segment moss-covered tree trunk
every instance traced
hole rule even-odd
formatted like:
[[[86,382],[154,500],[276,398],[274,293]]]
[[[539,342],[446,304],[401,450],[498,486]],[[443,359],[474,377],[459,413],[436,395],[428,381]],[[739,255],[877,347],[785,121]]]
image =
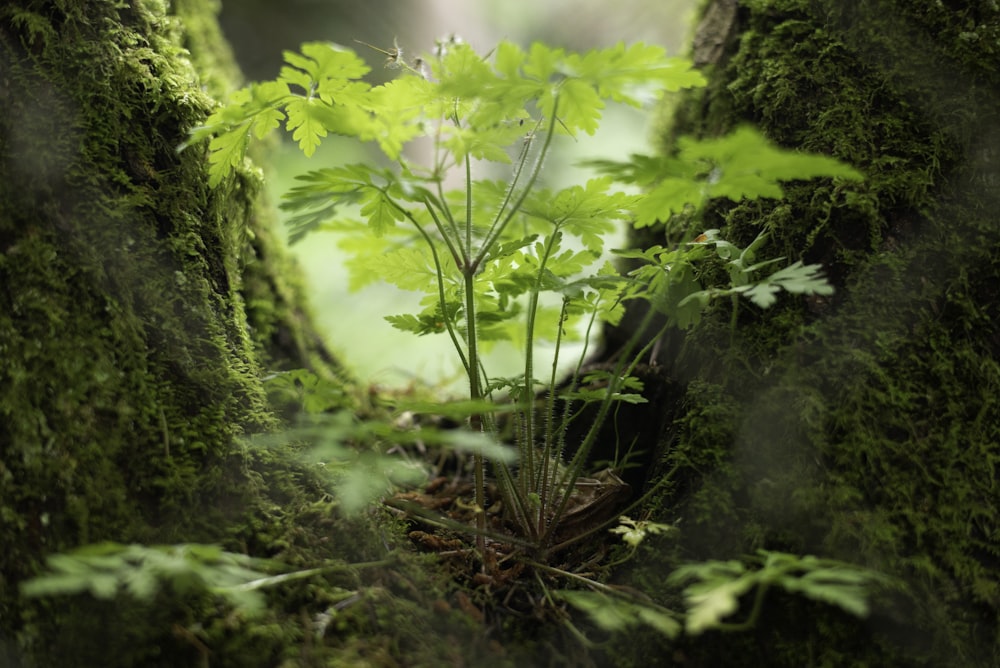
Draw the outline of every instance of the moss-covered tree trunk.
[[[69,621],[71,605],[26,602],[18,596],[18,582],[37,571],[45,554],[97,541],[160,543],[182,541],[232,542],[249,533],[245,518],[267,510],[261,478],[251,473],[236,438],[272,426],[261,381],[263,370],[277,366],[310,367],[325,375],[333,369],[303,313],[294,274],[258,200],[259,176],[247,168],[217,191],[208,188],[203,148],[177,149],[238,75],[214,19],[215,3],[197,0],[125,2],[24,0],[4,3],[0,11],[0,545],[0,664],[37,654],[49,665],[149,665],[172,650],[142,637],[148,626],[109,605]],[[88,645],[96,655],[61,656],[56,648]],[[169,616],[153,615],[169,639]]]
[[[864,184],[793,183],[781,202],[715,202],[697,216],[666,222],[668,239],[681,228],[719,228],[723,237],[745,247],[762,229],[771,232],[766,254],[823,263],[837,291],[832,298],[785,298],[765,313],[742,303],[734,329],[728,302],[683,338],[675,335],[661,345],[664,372],[685,388],[667,408],[672,412],[659,448],[659,475],[671,475],[671,491],[654,502],[661,518],[682,518],[676,550],[651,545],[634,571],[617,576],[666,598],[662,577],[678,560],[724,559],[764,549],[829,556],[881,570],[903,582],[905,589],[880,597],[870,618],[860,621],[804,600],[771,592],[756,630],[741,634],[716,632],[670,644],[648,637],[620,646],[619,662],[644,665],[670,651],[680,665],[775,666],[830,665],[998,665],[1000,613],[1000,337],[1000,7],[991,0],[948,2],[929,0],[716,0],[706,3],[693,54],[710,79],[709,87],[683,99],[669,114],[663,150],[679,135],[713,136],[749,123],[783,146],[837,156],[866,173]],[[662,227],[643,243],[664,243]]]

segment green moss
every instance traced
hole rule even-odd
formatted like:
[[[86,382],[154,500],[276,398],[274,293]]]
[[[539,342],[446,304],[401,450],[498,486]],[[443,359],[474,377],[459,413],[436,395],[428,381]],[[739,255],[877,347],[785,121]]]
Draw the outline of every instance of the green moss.
[[[259,358],[264,342],[254,338],[245,312],[243,276],[250,247],[270,261],[255,272],[255,280],[282,269],[285,256],[252,232],[261,178],[247,169],[217,191],[208,188],[202,147],[176,150],[215,104],[201,86],[219,94],[229,76],[205,38],[222,45],[211,9],[203,3],[180,3],[174,16],[161,1],[121,5],[83,1],[66,3],[8,3],[0,12],[1,134],[6,138],[0,166],[0,358],[0,531],[5,549],[0,558],[0,637],[22,630],[20,642],[31,643],[32,633],[58,606],[28,604],[17,596],[17,582],[36,571],[44,554],[97,540],[156,542],[221,540],[228,526],[267,496],[248,483],[250,461],[235,444],[242,434],[272,428],[276,423],[266,407]],[[305,339],[309,320],[301,315],[287,325]],[[191,61],[212,74],[201,79]],[[284,297],[289,304],[300,296],[290,289]]]
[[[713,204],[697,218],[667,223],[721,228],[723,236],[747,244],[763,228],[771,231],[770,254],[823,263],[838,290],[831,300],[784,299],[767,312],[741,308],[738,330],[731,333],[727,309],[712,311],[667,363],[677,377],[690,379],[684,409],[665,438],[660,467],[681,481],[653,506],[666,518],[682,517],[682,542],[666,559],[649,562],[654,574],[681,559],[720,558],[761,547],[826,554],[881,569],[906,583],[909,593],[882,601],[873,620],[861,623],[816,611],[807,630],[780,613],[745,641],[730,635],[693,642],[682,650],[689,660],[716,665],[762,665],[754,648],[781,646],[766,656],[766,665],[994,665],[998,659],[1000,611],[995,470],[1000,453],[995,285],[1000,284],[1000,234],[997,229],[1000,80],[995,51],[1000,12],[995,3],[779,1],[741,2],[736,36],[720,61],[709,67],[709,87],[678,102],[663,143],[680,134],[712,135],[749,121],[782,145],[835,155],[859,167],[868,177],[858,187],[821,182],[791,184],[783,201]],[[871,637],[872,655],[850,639]],[[640,568],[637,582],[652,578]]]
[[[44,9],[34,3],[5,7],[0,43],[4,82],[2,133],[8,139],[1,168],[4,188],[0,202],[0,283],[4,284],[0,320],[0,345],[5,363],[0,371],[0,430],[5,552],[0,561],[8,588],[36,568],[38,556],[53,549],[105,538],[148,539],[168,516],[189,513],[192,499],[215,484],[217,476],[198,474],[219,466],[236,434],[268,424],[241,313],[232,304],[232,283],[238,280],[236,249],[240,233],[238,208],[202,187],[200,156],[175,152],[187,129],[203,117],[211,102],[198,91],[197,78],[175,43],[177,25],[154,4],[119,10],[101,3],[78,3]],[[13,623],[11,589],[4,589],[2,603],[4,624]]]

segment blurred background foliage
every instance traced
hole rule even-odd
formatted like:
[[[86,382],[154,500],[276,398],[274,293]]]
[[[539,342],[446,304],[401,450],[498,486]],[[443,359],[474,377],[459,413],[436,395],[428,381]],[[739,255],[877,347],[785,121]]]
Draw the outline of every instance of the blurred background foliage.
[[[432,51],[435,40],[455,33],[483,54],[504,38],[526,46],[535,40],[579,51],[638,41],[664,46],[671,55],[684,55],[697,0],[545,0],[414,0],[409,2],[329,0],[223,0],[220,21],[248,82],[275,78],[281,67],[283,50],[296,50],[304,41],[332,41],[355,49],[372,65],[371,82],[388,79],[395,73],[382,67],[383,56],[356,43],[355,39],[388,49],[395,40],[409,57]],[[416,337],[393,329],[383,316],[417,311],[418,296],[381,283],[352,293],[347,288],[347,274],[334,232],[311,233],[292,248],[305,269],[313,312],[331,350],[362,382],[391,387],[426,384],[445,387],[461,385],[463,376],[445,336]],[[547,186],[562,187],[587,180],[588,174],[574,165],[583,158],[624,158],[628,153],[650,151],[653,112],[625,107],[608,107],[596,136],[582,135],[549,158],[544,175]],[[329,137],[311,159],[305,159],[289,139],[275,147],[265,168],[269,194],[275,202],[294,185],[295,175],[328,166],[377,159],[368,148],[354,141]],[[496,348],[486,362],[492,375],[512,375],[520,369],[520,357],[514,349]],[[606,246],[620,248],[625,232]],[[565,362],[576,357],[566,353]]]

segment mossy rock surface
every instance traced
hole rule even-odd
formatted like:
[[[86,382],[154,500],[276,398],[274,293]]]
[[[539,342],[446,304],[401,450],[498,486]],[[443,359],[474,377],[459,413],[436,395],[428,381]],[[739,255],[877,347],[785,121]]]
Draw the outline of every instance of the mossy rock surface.
[[[728,303],[668,350],[661,362],[688,387],[662,442],[660,472],[675,470],[675,486],[652,504],[664,517],[681,517],[681,542],[625,576],[652,588],[677,561],[728,558],[763,548],[834,557],[883,571],[905,583],[907,591],[878,601],[871,619],[858,621],[823,608],[774,597],[757,631],[745,636],[710,634],[673,646],[680,665],[939,665],[990,666],[1000,661],[1000,493],[995,472],[1000,456],[1000,347],[995,329],[1000,303],[1000,8],[994,2],[757,0],[707,3],[732,9],[713,61],[705,64],[710,86],[683,99],[665,118],[664,151],[681,135],[712,136],[750,122],[781,146],[834,155],[866,173],[864,184],[791,183],[782,201],[715,202],[696,218],[666,223],[720,229],[722,236],[744,247],[762,230],[770,231],[769,254],[823,264],[837,291],[830,299],[786,298],[764,313],[742,303],[737,328],[731,329]],[[636,665],[666,645],[630,642]],[[643,242],[662,243],[662,227]]]

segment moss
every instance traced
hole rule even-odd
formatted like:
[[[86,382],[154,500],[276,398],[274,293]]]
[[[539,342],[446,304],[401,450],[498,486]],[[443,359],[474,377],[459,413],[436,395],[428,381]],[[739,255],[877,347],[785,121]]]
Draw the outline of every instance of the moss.
[[[838,290],[831,300],[784,299],[766,313],[742,308],[736,333],[729,330],[729,312],[713,311],[666,362],[676,376],[689,380],[684,409],[666,433],[659,467],[680,481],[653,506],[666,518],[682,517],[682,540],[676,550],[625,577],[647,582],[681,559],[720,558],[761,547],[825,554],[878,568],[906,582],[909,593],[882,601],[870,622],[860,622],[817,610],[807,630],[781,614],[745,639],[723,635],[683,645],[686,660],[713,665],[761,665],[757,647],[782,646],[765,657],[769,665],[993,665],[998,661],[1000,611],[995,470],[1000,451],[996,322],[1000,237],[997,229],[1000,80],[995,51],[1000,12],[992,2],[946,3],[913,0],[878,3],[811,0],[742,2],[733,39],[719,60],[708,67],[709,87],[678,102],[664,137],[666,151],[678,134],[712,135],[749,121],[782,145],[834,155],[864,170],[866,181],[857,187],[820,181],[790,185],[783,201],[714,203],[696,219],[667,223],[721,228],[724,237],[746,244],[763,228],[771,231],[770,254],[823,263]],[[871,653],[851,640],[852,633],[871,640]]]
[[[20,642],[32,644],[32,632],[58,607],[29,604],[17,596],[17,582],[36,571],[44,554],[99,540],[157,542],[221,540],[227,528],[262,498],[248,482],[250,461],[237,445],[240,435],[275,427],[260,380],[263,340],[253,337],[243,298],[256,299],[243,281],[249,248],[255,249],[256,281],[284,270],[285,254],[269,251],[270,238],[252,231],[258,202],[260,175],[248,168],[218,190],[208,189],[202,147],[176,150],[216,103],[204,90],[219,94],[234,69],[219,65],[218,29],[208,4],[180,2],[174,15],[159,1],[116,4],[80,1],[7,3],[0,12],[0,133],[5,139],[0,171],[0,282],[5,286],[0,301],[0,528],[5,549],[0,559],[0,637],[21,630]],[[308,341],[309,319],[301,314],[286,325]],[[289,288],[284,297],[289,304],[299,296]],[[192,62],[211,74],[201,79]],[[286,315],[270,315],[270,328]]]
[[[451,595],[434,567],[410,551],[402,530],[383,518],[341,518],[325,483],[287,453],[250,447],[244,436],[276,427],[261,380],[266,369],[308,365],[321,378],[336,374],[300,304],[301,288],[259,196],[261,175],[250,164],[217,190],[208,189],[203,147],[176,150],[224,92],[234,72],[212,16],[213,4],[182,1],[168,14],[165,3],[43,2],[27,0],[0,8],[0,184],[0,434],[0,661],[32,665],[177,666],[210,662],[212,666],[335,665],[439,665],[478,661],[493,665],[511,663]],[[72,598],[28,600],[18,596],[18,583],[39,571],[45,555],[101,540],[148,543],[212,542],[232,551],[277,559],[292,568],[382,560],[392,551],[393,564],[363,569],[346,568],[270,589],[264,615],[249,619],[206,592],[166,590],[149,602]]]

